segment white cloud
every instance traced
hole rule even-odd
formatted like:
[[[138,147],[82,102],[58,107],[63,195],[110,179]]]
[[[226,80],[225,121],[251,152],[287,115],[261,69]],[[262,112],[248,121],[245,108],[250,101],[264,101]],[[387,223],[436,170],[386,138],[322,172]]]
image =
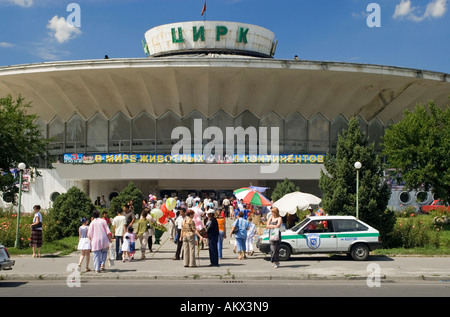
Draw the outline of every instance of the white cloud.
[[[64,17],[55,16],[48,22],[47,28],[51,30],[51,36],[55,38],[59,43],[63,43],[68,41],[72,39],[81,34],[81,30],[74,26],[69,24]]]
[[[15,46],[14,44],[6,42],[0,42],[0,48],[11,48]]]
[[[33,5],[33,0],[12,0],[11,2],[20,6],[25,7],[29,7]]]
[[[62,56],[66,56],[69,55],[69,51],[59,50],[51,46],[47,46],[45,47],[41,46],[37,46],[33,52],[36,55],[45,60],[57,60],[61,59]]]
[[[60,60],[70,56],[70,51],[65,50],[60,47],[57,42],[50,38],[46,38],[36,42],[27,42],[27,50],[31,52],[34,55],[38,57],[43,60]]]
[[[31,7],[33,4],[33,0],[0,0],[0,3],[6,3],[14,5],[18,5],[22,7]]]
[[[359,12],[354,12],[350,15],[354,18],[358,18],[356,19],[363,18],[367,18],[369,14],[369,12],[367,11],[361,11]]]
[[[438,18],[442,17],[445,13],[447,8],[447,0],[434,0],[428,4],[426,9],[425,16],[428,17],[430,16],[434,18]]]
[[[428,4],[424,13],[420,14],[421,9],[417,7],[413,7],[411,0],[402,0],[396,7],[393,15],[394,19],[401,19],[405,18],[416,22],[420,22],[426,19],[436,18],[440,18],[446,13],[447,7],[447,0],[431,0]]]
[[[395,9],[394,18],[399,18],[407,16],[412,13],[411,2],[410,0],[402,0],[400,4],[397,5]]]

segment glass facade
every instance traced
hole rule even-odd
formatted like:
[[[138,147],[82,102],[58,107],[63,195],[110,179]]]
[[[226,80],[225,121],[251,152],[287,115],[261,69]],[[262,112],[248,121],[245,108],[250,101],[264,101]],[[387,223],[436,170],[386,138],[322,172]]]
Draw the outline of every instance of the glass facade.
[[[182,126],[187,128],[191,134],[191,150],[197,145],[202,148],[213,139],[218,143],[220,138],[203,138],[203,133],[207,127],[217,127],[223,132],[223,152],[226,148],[226,127],[254,128],[258,134],[255,140],[255,135],[249,133],[245,140],[234,138],[234,148],[236,153],[238,149],[245,148],[245,152],[249,154],[252,144],[257,144],[259,150],[265,147],[270,155],[271,144],[270,127],[279,127],[279,154],[295,154],[308,153],[312,154],[329,153],[335,153],[339,133],[347,127],[348,121],[344,116],[340,115],[330,120],[320,113],[308,120],[297,112],[284,119],[273,111],[261,118],[256,117],[253,113],[247,110],[234,117],[221,109],[208,119],[196,109],[182,118],[170,110],[156,118],[144,110],[132,119],[120,111],[109,120],[99,113],[95,114],[87,120],[75,113],[66,123],[60,117],[54,117],[48,124],[39,119],[36,123],[42,128],[43,135],[54,139],[49,148],[51,154],[60,157],[65,153],[148,153],[169,154],[173,146],[179,139],[172,140],[171,136],[173,128]],[[368,137],[370,142],[375,142],[375,146],[378,150],[380,141],[386,127],[376,118],[368,122],[358,116],[362,130]],[[194,138],[195,129],[194,124],[195,119],[201,119],[202,139]],[[267,128],[267,136],[259,135],[259,128]],[[266,154],[260,151],[259,154]]]

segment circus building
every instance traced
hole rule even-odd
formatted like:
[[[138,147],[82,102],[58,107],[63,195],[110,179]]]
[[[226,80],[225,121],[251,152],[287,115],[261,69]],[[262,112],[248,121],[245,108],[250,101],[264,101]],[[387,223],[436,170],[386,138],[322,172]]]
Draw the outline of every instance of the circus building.
[[[57,159],[53,169],[40,168],[41,177],[32,178],[22,196],[22,206],[29,211],[35,203],[47,209],[57,196],[73,186],[83,189],[92,199],[104,195],[107,203],[132,180],[145,194],[185,196],[189,193],[210,194],[220,198],[237,188],[250,185],[274,188],[277,182],[286,178],[293,180],[304,191],[321,195],[318,183],[325,153],[335,153],[338,134],[353,116],[358,117],[362,129],[377,148],[386,127],[400,119],[405,109],[411,109],[417,104],[434,100],[438,106],[446,105],[450,92],[449,74],[415,69],[376,65],[334,62],[275,59],[277,42],[275,34],[263,27],[243,23],[220,21],[195,21],[175,23],[154,27],[145,33],[143,58],[135,58],[62,61],[0,67],[0,95],[22,96],[33,104],[31,110],[40,116],[37,122],[45,137],[52,138],[49,150]]]

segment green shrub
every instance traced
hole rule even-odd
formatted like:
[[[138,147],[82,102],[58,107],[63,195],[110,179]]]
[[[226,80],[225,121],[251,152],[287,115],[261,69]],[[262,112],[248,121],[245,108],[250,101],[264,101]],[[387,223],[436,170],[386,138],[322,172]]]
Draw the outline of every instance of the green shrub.
[[[396,223],[396,219],[395,212],[387,208],[383,213],[379,212],[372,214],[370,217],[366,214],[361,220],[372,226],[380,232],[381,239],[384,245],[388,245],[389,243],[390,236]]]
[[[85,218],[90,219],[95,208],[89,197],[82,191],[76,187],[72,187],[64,194],[59,195],[55,200],[53,207],[50,209],[48,214],[49,218],[47,230],[43,231],[43,236],[49,241],[53,241],[67,237],[74,236],[78,236],[78,230],[81,224],[80,219],[84,217]]]
[[[403,218],[405,217],[409,217],[416,214],[416,207],[412,206],[409,206],[402,209],[402,210],[396,213],[396,216],[399,217]]]
[[[272,201],[277,201],[285,195],[293,192],[300,191],[300,188],[292,181],[287,178],[286,177],[283,181],[277,182],[276,186],[275,187],[271,196]]]
[[[142,203],[145,197],[143,193],[135,186],[133,182],[130,182],[119,194],[119,195],[113,198],[110,205],[108,212],[109,217],[113,218],[117,215],[116,213],[118,209],[122,209],[124,205],[129,203],[130,200],[133,200],[134,214],[140,214],[142,210]]]
[[[439,230],[436,229],[432,222],[432,217],[428,216],[417,216],[411,213],[410,217],[399,217],[390,236],[389,247],[395,247],[412,248],[429,246],[438,248],[440,245],[440,235]]]

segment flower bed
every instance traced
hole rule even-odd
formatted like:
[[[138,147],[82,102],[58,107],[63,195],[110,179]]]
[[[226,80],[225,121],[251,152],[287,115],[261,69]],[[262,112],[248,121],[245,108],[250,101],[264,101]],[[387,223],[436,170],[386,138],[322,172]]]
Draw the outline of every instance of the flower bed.
[[[0,210],[0,243],[8,247],[13,247],[15,246],[17,226],[17,213],[13,210],[9,209],[7,210]],[[19,227],[19,248],[28,247],[29,245],[31,233],[31,225],[33,218],[33,214],[25,213],[21,213]],[[46,227],[45,221],[43,221],[43,231]],[[44,220],[46,215],[43,215]]]

